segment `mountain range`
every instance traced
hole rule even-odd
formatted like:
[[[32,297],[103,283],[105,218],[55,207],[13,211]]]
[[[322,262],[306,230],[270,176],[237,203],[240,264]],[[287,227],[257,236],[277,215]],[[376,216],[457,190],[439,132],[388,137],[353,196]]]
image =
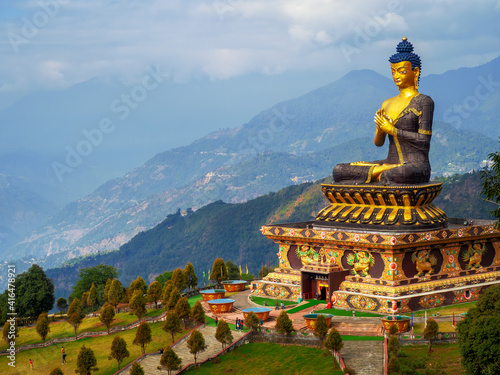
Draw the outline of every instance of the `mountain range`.
[[[377,149],[370,139],[373,132],[373,114],[383,100],[397,93],[391,80],[371,71],[352,71],[336,82],[310,92],[300,97],[280,103],[258,114],[247,123],[236,128],[220,130],[201,138],[189,145],[157,154],[143,165],[120,177],[106,182],[85,198],[71,202],[41,226],[11,248],[10,258],[36,259],[47,267],[54,267],[68,259],[101,251],[115,250],[140,232],[153,227],[178,209],[197,208],[221,199],[229,203],[243,202],[289,185],[319,179],[330,174],[331,169],[336,163],[357,160],[373,160],[383,157],[387,151],[383,148]],[[478,169],[481,162],[498,147],[497,137],[499,133],[497,122],[500,100],[495,84],[490,75],[500,67],[500,57],[480,67],[464,69],[422,78],[421,91],[432,96],[436,104],[435,119],[430,157],[435,177]],[[461,123],[451,120],[450,115],[461,116]],[[447,118],[451,124],[440,121]]]

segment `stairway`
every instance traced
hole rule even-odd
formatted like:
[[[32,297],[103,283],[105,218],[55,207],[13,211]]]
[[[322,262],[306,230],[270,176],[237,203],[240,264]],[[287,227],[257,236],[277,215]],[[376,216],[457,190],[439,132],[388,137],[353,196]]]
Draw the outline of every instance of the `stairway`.
[[[356,375],[384,375],[384,368],[383,364],[384,352],[384,346],[383,341],[344,341],[344,346],[340,352],[346,366],[353,368],[356,372]]]
[[[341,335],[364,336],[383,336],[383,331],[382,327],[380,323],[375,324],[371,323],[363,323],[352,320],[351,321],[339,322],[333,323],[333,326],[338,330]]]

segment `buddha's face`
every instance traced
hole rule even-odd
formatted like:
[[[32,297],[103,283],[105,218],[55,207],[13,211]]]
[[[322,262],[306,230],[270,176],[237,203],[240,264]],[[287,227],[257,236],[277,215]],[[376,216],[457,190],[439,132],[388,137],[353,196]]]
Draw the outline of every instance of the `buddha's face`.
[[[391,70],[394,82],[399,88],[403,88],[415,86],[416,78],[418,78],[419,70],[417,66],[413,71],[410,61],[404,61],[397,63],[391,63]]]

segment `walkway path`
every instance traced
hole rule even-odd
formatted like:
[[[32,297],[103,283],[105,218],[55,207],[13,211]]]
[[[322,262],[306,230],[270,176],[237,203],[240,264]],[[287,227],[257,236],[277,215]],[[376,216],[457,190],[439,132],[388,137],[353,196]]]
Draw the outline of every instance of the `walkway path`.
[[[197,362],[201,362],[208,358],[210,358],[214,356],[222,350],[222,344],[215,339],[215,334],[216,328],[212,326],[205,326],[199,330],[204,335],[205,342],[208,347],[204,352],[198,354]],[[181,366],[183,367],[191,363],[194,363],[194,356],[189,352],[189,348],[187,346],[187,340],[182,340],[172,347],[175,352],[182,360]],[[165,375],[165,371],[161,371],[157,369],[160,359],[160,354],[157,355],[145,357],[140,363],[147,375],[152,375],[159,374]],[[245,334],[245,332],[239,331],[232,331],[233,341],[235,341]]]

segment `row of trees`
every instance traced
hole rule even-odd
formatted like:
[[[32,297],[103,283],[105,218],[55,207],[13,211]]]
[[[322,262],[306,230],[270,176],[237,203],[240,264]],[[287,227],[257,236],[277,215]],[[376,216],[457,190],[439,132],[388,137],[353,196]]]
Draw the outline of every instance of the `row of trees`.
[[[240,268],[230,260],[225,261],[221,258],[216,258],[213,263],[212,268],[209,274],[209,281],[217,283],[227,280],[253,280],[255,276],[248,272],[247,266],[244,273],[240,265]],[[268,270],[264,277],[269,272]],[[264,268],[261,272],[263,272]]]
[[[198,280],[193,266],[189,261],[183,269],[179,268],[172,271],[167,271],[156,278],[148,287],[145,281],[140,277],[132,281],[128,288],[124,288],[118,278],[118,271],[115,267],[103,264],[87,268],[82,268],[68,300],[62,297],[58,299],[56,305],[61,313],[66,312],[71,302],[75,299],[79,299],[86,312],[93,312],[108,302],[116,308],[119,303],[130,303],[136,291],[140,291],[146,295],[147,301],[154,302],[156,307],[162,296],[161,291],[167,281],[171,280],[180,292],[198,287]],[[19,318],[28,318],[35,319],[43,312],[48,312],[53,308],[55,300],[54,285],[39,265],[34,264],[27,271],[16,276],[14,283],[16,298],[14,308]],[[225,262],[218,257],[213,264],[212,269],[207,278],[213,282],[219,283],[224,280],[241,278],[245,279],[254,278],[248,272],[244,273],[230,259]],[[8,317],[7,313],[8,301],[8,290],[0,295],[0,324],[4,324]],[[264,274],[270,271],[264,268],[260,272]]]

